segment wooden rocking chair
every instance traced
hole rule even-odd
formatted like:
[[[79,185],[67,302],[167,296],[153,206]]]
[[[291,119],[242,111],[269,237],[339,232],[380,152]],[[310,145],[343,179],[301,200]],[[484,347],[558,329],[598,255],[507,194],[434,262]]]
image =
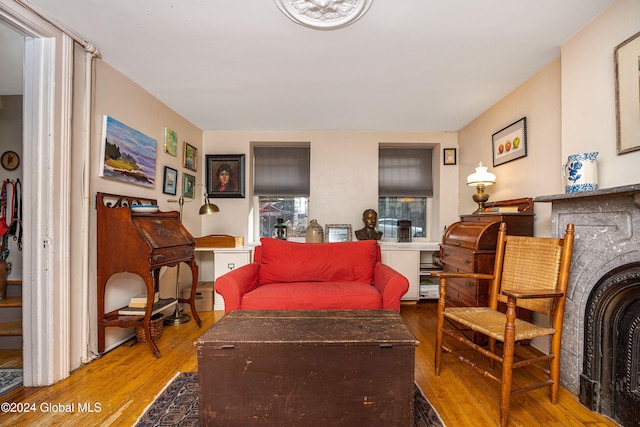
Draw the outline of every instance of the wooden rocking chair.
[[[440,278],[435,363],[435,375],[440,376],[442,352],[452,353],[461,361],[501,384],[500,407],[500,426],[506,426],[511,395],[550,385],[550,400],[554,406],[558,399],[562,326],[574,236],[574,224],[567,224],[565,238],[542,238],[506,235],[506,224],[502,223],[499,230],[493,275],[468,273],[434,272],[433,276]],[[489,307],[445,307],[445,301],[447,278],[460,278],[492,279],[489,297]],[[515,342],[543,336],[551,336],[550,354],[517,361],[513,361]],[[545,381],[512,390],[512,369],[526,366],[536,367],[546,373]],[[443,343],[444,335],[452,337],[489,358],[489,367],[486,371],[476,363]],[[550,316],[552,320],[551,327],[543,327],[516,318],[516,306]],[[489,339],[487,349],[477,345],[464,334],[470,330],[487,335]],[[502,373],[498,377],[492,372],[495,360],[502,364]],[[498,302],[507,303],[506,314],[498,310]],[[445,327],[445,319],[454,321],[457,327]],[[503,343],[502,352],[496,352],[496,340]]]

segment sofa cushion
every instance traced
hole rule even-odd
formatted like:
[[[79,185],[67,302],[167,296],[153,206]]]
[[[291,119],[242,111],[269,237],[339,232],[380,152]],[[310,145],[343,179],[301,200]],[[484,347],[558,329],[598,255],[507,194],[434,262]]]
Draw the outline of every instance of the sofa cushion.
[[[268,238],[262,238],[261,243],[261,266],[259,274],[259,285],[274,283],[299,282],[357,282],[369,284],[373,283],[373,273],[377,257],[377,242],[373,240],[333,243],[300,243]]]
[[[381,309],[383,305],[382,297],[377,288],[369,284],[350,282],[294,282],[292,283],[274,283],[261,286],[245,295],[242,299],[240,309],[247,310],[312,310],[321,309],[325,310],[340,309]]]

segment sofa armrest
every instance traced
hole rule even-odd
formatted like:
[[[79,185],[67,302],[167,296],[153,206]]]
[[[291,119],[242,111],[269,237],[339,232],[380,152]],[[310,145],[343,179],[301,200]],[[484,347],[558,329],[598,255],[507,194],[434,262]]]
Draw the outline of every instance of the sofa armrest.
[[[258,287],[259,271],[259,263],[251,263],[237,268],[219,277],[215,281],[215,290],[223,297],[225,304],[225,314],[232,310],[240,309],[240,305],[243,295]]]
[[[373,285],[380,291],[383,299],[383,308],[394,310],[400,313],[400,301],[402,297],[409,289],[409,283],[407,278],[389,266],[379,262],[375,264],[374,271],[374,281]]]

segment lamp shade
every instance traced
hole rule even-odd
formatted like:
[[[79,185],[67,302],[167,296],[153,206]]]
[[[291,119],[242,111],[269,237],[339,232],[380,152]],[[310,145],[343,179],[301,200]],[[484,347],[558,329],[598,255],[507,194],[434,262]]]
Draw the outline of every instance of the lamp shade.
[[[475,172],[471,174],[467,177],[467,185],[474,186],[481,184],[486,186],[493,185],[496,181],[496,175],[487,171],[487,167],[483,166],[482,162],[480,162],[478,167],[475,168]]]
[[[208,198],[207,194],[205,192],[204,201],[205,203],[200,207],[199,211],[199,215],[208,215],[213,214],[219,212],[219,209],[217,205],[211,203]]]

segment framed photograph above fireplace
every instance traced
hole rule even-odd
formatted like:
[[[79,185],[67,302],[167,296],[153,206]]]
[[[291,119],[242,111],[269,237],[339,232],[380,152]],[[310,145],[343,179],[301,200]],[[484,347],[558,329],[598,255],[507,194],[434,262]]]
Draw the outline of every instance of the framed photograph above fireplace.
[[[615,70],[617,141],[617,153],[621,154],[633,151],[640,150],[640,114],[640,31],[617,46],[614,51]]]

